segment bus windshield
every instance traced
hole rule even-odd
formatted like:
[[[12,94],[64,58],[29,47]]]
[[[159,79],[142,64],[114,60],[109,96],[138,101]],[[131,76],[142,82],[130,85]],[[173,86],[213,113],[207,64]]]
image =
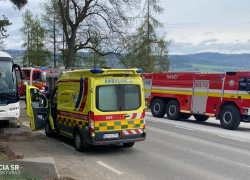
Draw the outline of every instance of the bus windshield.
[[[0,106],[6,104],[14,103],[18,102],[18,91],[17,87],[16,76],[15,71],[13,67],[13,62],[11,61],[0,61],[1,64],[0,69]]]

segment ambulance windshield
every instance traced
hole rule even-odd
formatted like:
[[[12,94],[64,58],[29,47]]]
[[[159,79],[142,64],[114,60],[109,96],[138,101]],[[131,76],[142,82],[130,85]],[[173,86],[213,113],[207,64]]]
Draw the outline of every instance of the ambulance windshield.
[[[1,64],[0,69],[0,105],[8,104],[17,102],[18,100],[17,87],[16,80],[16,76],[14,68],[13,70],[13,65],[12,61],[0,61]]]
[[[140,86],[138,85],[105,85],[103,86],[97,86],[96,97],[96,108],[100,110],[101,111],[120,111],[135,110],[141,107],[141,97]]]

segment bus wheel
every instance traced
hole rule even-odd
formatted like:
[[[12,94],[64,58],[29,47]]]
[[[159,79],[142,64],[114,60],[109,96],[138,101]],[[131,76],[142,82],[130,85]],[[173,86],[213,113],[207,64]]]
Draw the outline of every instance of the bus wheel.
[[[181,119],[189,119],[192,115],[193,114],[183,113],[181,115]]]
[[[233,105],[228,105],[224,107],[222,111],[220,116],[220,120],[221,126],[225,129],[233,130],[238,128],[239,125],[241,120],[241,115],[238,108]]]
[[[45,133],[48,137],[52,137],[54,134],[51,127],[49,120],[47,120],[45,127]]]
[[[180,119],[182,114],[180,112],[180,108],[179,104],[176,100],[172,100],[168,102],[166,109],[166,113],[169,119],[174,120],[178,120]]]
[[[74,142],[76,150],[80,152],[85,151],[88,147],[88,146],[82,139],[82,137],[79,131],[77,130],[74,134]]]
[[[196,114],[195,113],[194,118],[198,121],[202,121],[200,122],[205,121],[209,119],[209,116],[202,115]]]
[[[151,105],[151,112],[154,117],[158,117],[160,118],[164,117],[165,114],[166,102],[162,100],[157,98],[158,99],[154,99]]]
[[[134,146],[135,143],[133,142],[129,142],[131,143],[123,143],[123,146],[126,147],[130,147]]]

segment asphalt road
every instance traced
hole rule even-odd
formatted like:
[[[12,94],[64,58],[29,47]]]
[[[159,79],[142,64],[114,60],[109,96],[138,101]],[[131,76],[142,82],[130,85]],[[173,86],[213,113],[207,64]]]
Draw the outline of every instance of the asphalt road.
[[[141,179],[145,180],[160,179],[164,180],[169,179],[186,179],[184,180],[205,179],[230,179],[245,180],[250,178],[250,124],[242,123],[236,131],[225,130],[221,128],[219,122],[211,118],[205,122],[199,123],[192,119],[188,120],[173,121],[166,118],[155,118],[151,116],[151,113],[147,113],[146,117],[147,137],[145,141],[137,143],[131,148],[125,148],[120,145],[96,147],[87,152],[79,153],[74,149],[72,141],[64,137],[58,136],[51,138],[45,136],[43,131],[39,132],[32,132],[32,142],[27,143],[22,149],[24,157],[34,157],[49,156],[53,157],[57,166],[60,177],[70,177],[76,179],[116,179]],[[29,121],[24,110],[24,104],[21,100],[21,122]]]

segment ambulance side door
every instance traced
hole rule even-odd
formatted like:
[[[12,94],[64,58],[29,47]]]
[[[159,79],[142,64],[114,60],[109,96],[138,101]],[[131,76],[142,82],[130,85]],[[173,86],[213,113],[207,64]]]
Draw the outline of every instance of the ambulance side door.
[[[31,126],[31,130],[39,130],[44,128],[49,115],[48,101],[47,99],[41,91],[39,91],[39,89],[33,86],[27,86],[26,89],[26,96],[27,110],[27,114],[30,119]]]

